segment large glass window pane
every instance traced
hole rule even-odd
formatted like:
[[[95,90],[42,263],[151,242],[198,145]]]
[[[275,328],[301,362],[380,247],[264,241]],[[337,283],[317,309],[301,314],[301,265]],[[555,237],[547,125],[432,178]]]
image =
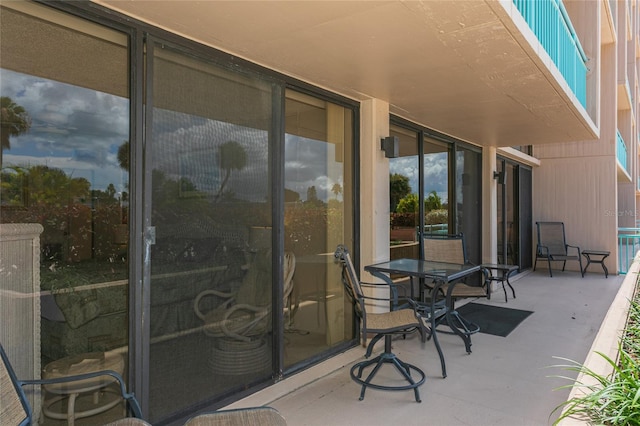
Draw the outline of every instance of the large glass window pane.
[[[506,174],[504,184],[498,184],[497,199],[498,213],[497,218],[498,262],[508,264],[518,264],[519,254],[519,224],[516,199],[518,198],[517,189],[517,165],[516,165],[503,160],[498,162],[500,172]]]
[[[113,361],[109,366],[125,375],[128,334],[129,149],[128,40],[126,35],[27,2],[3,2],[0,12],[1,177],[0,182],[0,339],[21,379],[55,375],[53,365],[73,374],[80,362],[86,369],[103,358]],[[66,412],[66,402],[50,405],[52,412]],[[37,417],[40,413],[40,403],[34,403]],[[43,396],[51,402],[50,393]]]
[[[151,251],[150,330],[151,343],[149,372],[151,420],[158,419],[203,401],[216,399],[272,376],[272,260],[270,166],[271,85],[257,79],[230,72],[213,65],[158,45],[154,48],[150,146],[152,223],[156,230],[156,241]]]
[[[482,259],[481,244],[482,240],[481,229],[482,212],[481,195],[482,171],[481,152],[477,150],[473,150],[457,144],[456,149],[456,198],[457,232],[464,233],[468,260],[473,263],[480,264]]]
[[[338,244],[345,244],[353,250],[353,236],[352,225],[353,209],[352,178],[353,112],[341,106],[290,90],[286,92],[285,115],[285,149],[284,216],[285,252],[295,257],[296,266],[291,297],[286,303],[284,362],[288,367],[311,357],[336,345],[354,338],[352,308],[349,299],[345,296],[341,282],[341,269],[334,261],[333,254]]]
[[[419,225],[419,160],[418,151],[419,137],[418,133],[395,125],[390,125],[390,135],[399,138],[399,157],[389,159],[390,181],[390,255],[391,259],[400,258],[418,258],[418,251],[417,233]]]
[[[455,219],[452,214],[454,205],[450,203],[449,196],[451,188],[449,188],[449,155],[450,145],[439,141],[425,138],[424,143],[424,161],[423,170],[424,190],[423,194],[424,200],[425,215],[424,222],[424,233],[439,234],[455,233]]]

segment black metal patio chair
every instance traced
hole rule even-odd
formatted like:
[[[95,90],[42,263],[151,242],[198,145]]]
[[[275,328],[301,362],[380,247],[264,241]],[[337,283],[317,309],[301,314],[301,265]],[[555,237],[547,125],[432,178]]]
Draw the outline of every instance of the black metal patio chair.
[[[407,301],[413,307],[380,313],[371,313],[366,310],[366,301],[384,301],[388,303],[390,299],[365,295],[362,289],[362,285],[382,288],[389,284],[361,283],[358,278],[348,250],[344,245],[339,245],[335,252],[335,256],[343,264],[343,283],[347,293],[354,302],[356,315],[360,318],[362,327],[363,345],[366,345],[366,338],[369,333],[376,334],[369,344],[365,355],[367,359],[371,354],[374,346],[383,336],[385,341],[385,347],[383,352],[375,358],[356,363],[350,370],[351,378],[362,386],[359,400],[364,399],[365,392],[367,387],[383,390],[414,390],[415,400],[421,402],[418,388],[426,381],[426,374],[416,366],[401,361],[391,350],[392,336],[397,335],[405,335],[418,331],[421,335],[423,344],[426,339],[427,330],[423,320],[417,310],[417,303],[411,300]],[[384,364],[392,364],[406,381],[407,385],[373,383],[373,379]],[[366,378],[362,378],[364,369],[373,367]],[[412,372],[417,373],[417,377],[412,377]]]
[[[534,270],[535,272],[538,260],[543,259],[547,261],[550,276],[553,277],[551,265],[551,261],[559,261],[563,262],[562,270],[564,272],[567,260],[578,260],[581,274],[584,278],[584,271],[582,265],[581,249],[577,246],[568,244],[566,241],[564,222],[536,222],[538,239],[536,253],[536,260],[534,264]]]
[[[446,235],[435,234],[423,236],[423,259],[432,261],[459,264],[471,264],[467,257],[465,241],[463,234],[454,234]],[[469,281],[443,284],[440,288],[441,295],[444,296],[447,292],[450,285],[454,285],[451,294],[452,299],[449,308],[451,312],[451,316],[456,320],[457,326],[465,335],[469,336],[479,331],[479,325],[470,322],[461,316],[455,309],[455,303],[456,299],[474,298],[488,298],[489,294],[487,289],[488,279],[488,271],[481,269],[483,277],[476,282]],[[465,344],[467,352],[471,352],[470,346],[471,346],[470,340],[466,340]],[[433,288],[433,283],[425,283],[426,287]]]
[[[126,391],[124,380],[117,372],[110,370],[97,371],[88,373],[51,379],[19,380],[4,349],[0,343],[0,357],[2,361],[0,365],[0,425],[23,425],[27,426],[37,423],[33,416],[33,410],[23,388],[25,386],[35,386],[57,384],[67,384],[72,387],[74,383],[81,383],[101,377],[107,383],[113,383],[118,385],[121,397],[126,401],[130,414],[137,419],[142,418],[141,410],[138,402],[133,394]],[[73,417],[71,417],[68,424],[73,424]]]

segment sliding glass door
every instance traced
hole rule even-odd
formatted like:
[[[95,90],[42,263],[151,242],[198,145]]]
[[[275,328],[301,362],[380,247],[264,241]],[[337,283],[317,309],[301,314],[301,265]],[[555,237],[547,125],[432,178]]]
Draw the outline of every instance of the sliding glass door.
[[[390,135],[399,139],[399,157],[389,159],[390,209],[390,258],[418,258],[421,254],[420,236],[427,234],[443,235],[464,233],[469,262],[481,263],[481,181],[482,158],[480,149],[445,137],[425,129],[416,128],[409,123],[393,120],[390,126]]]
[[[61,366],[72,370],[74,362],[88,368],[99,359],[107,360],[109,367],[124,375],[127,371],[129,332],[129,208],[130,202],[129,125],[128,34],[66,15],[38,4],[25,2],[3,2],[0,8],[1,139],[0,214],[0,340],[20,379],[45,377]],[[28,390],[36,420],[41,412],[40,396],[47,398],[51,412],[66,412],[66,403],[53,402],[47,394]]]
[[[532,264],[532,191],[532,178],[531,169],[504,159],[498,159],[498,170],[505,175],[504,182],[498,185],[497,200],[498,262],[520,266],[520,270],[530,268]]]
[[[148,70],[152,76],[153,84],[149,91],[148,133],[146,174],[150,183],[146,188],[150,201],[149,215],[155,234],[155,242],[151,247],[150,280],[148,284],[150,309],[149,338],[149,408],[151,420],[158,419],[202,401],[211,400],[269,379],[273,370],[273,289],[274,277],[271,188],[273,139],[271,130],[273,97],[271,85],[255,77],[232,73],[207,61],[188,56],[163,44],[156,44],[152,46]]]
[[[292,90],[287,90],[285,100],[284,199],[284,241],[285,259],[296,263],[291,285],[286,287],[284,327],[284,365],[289,368],[303,361],[354,339],[352,307],[341,281],[341,268],[335,261],[333,254],[338,244],[344,244],[355,251],[351,218],[353,213],[353,170],[351,166],[353,159],[353,111],[345,107]]]

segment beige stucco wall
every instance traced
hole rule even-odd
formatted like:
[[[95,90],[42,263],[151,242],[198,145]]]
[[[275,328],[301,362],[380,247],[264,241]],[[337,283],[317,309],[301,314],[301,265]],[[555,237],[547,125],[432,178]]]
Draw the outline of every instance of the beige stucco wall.
[[[389,136],[389,103],[376,99],[371,99],[361,103],[360,131],[361,135],[360,154],[360,247],[360,275],[364,281],[373,282],[379,280],[364,272],[364,265],[389,260],[389,162],[380,147],[380,140],[384,137]],[[378,306],[371,306],[372,312],[382,312],[388,310],[388,304]],[[383,297],[382,294],[375,297]]]
[[[618,185],[616,151],[616,101],[617,85],[615,53],[615,44],[602,45],[601,54],[600,135],[598,139],[560,144],[541,145],[535,147],[534,155],[540,159],[540,166],[533,171],[533,221],[563,221],[565,225],[568,243],[577,245],[582,249],[608,250],[612,254],[607,263],[610,270],[617,269],[617,237],[618,217],[621,212],[616,189]],[[568,262],[567,269],[578,270],[578,262]],[[635,204],[635,196],[627,197],[627,203]],[[624,204],[624,210],[629,209],[635,212],[635,205],[631,206]],[[533,235],[535,245],[537,236]]]

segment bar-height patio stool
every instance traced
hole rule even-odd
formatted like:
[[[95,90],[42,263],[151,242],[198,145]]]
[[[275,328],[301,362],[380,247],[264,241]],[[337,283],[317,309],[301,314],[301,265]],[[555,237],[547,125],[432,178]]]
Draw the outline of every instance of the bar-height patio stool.
[[[351,378],[362,386],[359,400],[363,400],[367,387],[383,390],[396,391],[413,389],[416,401],[421,402],[418,388],[426,381],[426,374],[416,366],[401,361],[391,350],[392,335],[405,335],[417,331],[421,334],[423,343],[426,339],[426,327],[417,310],[417,304],[412,300],[408,300],[412,307],[381,313],[367,313],[365,306],[365,300],[375,300],[389,302],[389,299],[364,296],[361,285],[374,286],[388,286],[388,284],[377,284],[361,283],[358,279],[348,249],[343,245],[339,245],[335,253],[335,257],[340,260],[343,266],[343,283],[347,292],[354,302],[356,313],[361,319],[363,341],[366,345],[366,335],[373,332],[376,336],[369,343],[365,357],[371,355],[373,346],[379,340],[378,336],[384,336],[385,348],[383,352],[375,358],[356,363],[350,370]],[[392,364],[406,381],[406,385],[373,383],[373,379],[384,364]],[[374,367],[366,378],[362,378],[364,370],[370,367]],[[417,372],[417,376],[411,374]]]

